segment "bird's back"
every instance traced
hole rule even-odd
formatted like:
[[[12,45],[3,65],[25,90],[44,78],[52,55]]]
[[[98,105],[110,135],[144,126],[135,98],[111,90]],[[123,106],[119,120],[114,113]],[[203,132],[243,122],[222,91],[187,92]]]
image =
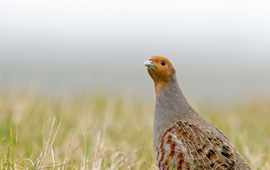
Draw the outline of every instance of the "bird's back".
[[[225,136],[222,132],[215,127],[211,126],[210,128],[204,127],[198,124],[189,122],[179,121],[175,125],[162,132],[154,145],[156,166],[160,169],[221,169],[250,169],[242,157],[234,147]]]

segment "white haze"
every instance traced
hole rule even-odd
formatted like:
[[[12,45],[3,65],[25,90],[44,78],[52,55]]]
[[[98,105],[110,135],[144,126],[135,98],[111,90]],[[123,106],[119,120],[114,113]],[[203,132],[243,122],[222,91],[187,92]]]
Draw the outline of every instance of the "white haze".
[[[142,64],[146,60],[153,55],[161,55],[170,59],[177,71],[179,83],[187,98],[194,99],[209,99],[213,101],[251,98],[258,96],[270,96],[270,1],[253,1],[247,0],[231,1],[202,1],[198,0],[190,1],[122,1],[118,0],[110,1],[99,0],[77,1],[11,1],[0,1],[0,81],[1,89],[17,89],[24,90],[30,87],[33,82],[38,82],[40,90],[55,93],[66,93],[86,90],[89,94],[95,89],[114,92],[119,92],[131,90],[142,96],[154,96],[153,83]]]

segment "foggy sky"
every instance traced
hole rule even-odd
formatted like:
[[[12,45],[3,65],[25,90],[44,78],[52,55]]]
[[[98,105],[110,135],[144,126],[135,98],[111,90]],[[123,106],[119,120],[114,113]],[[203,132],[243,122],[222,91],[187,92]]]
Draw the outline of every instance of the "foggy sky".
[[[61,1],[0,1],[0,81],[2,86],[26,86],[33,81],[37,81],[43,88],[60,89],[68,87],[72,89],[87,87],[93,89],[99,87],[107,89],[113,88],[119,90],[132,88],[136,91],[150,92],[153,94],[153,83],[142,64],[146,60],[153,55],[161,55],[169,58],[175,66],[180,84],[188,96],[194,97],[209,96],[214,99],[226,97],[245,96],[251,97],[256,94],[270,95],[270,85],[270,1],[196,1],[99,1],[95,0],[83,1]]]

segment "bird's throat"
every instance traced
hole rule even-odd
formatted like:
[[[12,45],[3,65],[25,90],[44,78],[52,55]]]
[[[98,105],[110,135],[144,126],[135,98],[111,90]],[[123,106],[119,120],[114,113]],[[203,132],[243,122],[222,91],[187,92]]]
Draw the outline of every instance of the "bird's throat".
[[[155,82],[155,86],[156,98],[157,98],[161,91],[167,87],[168,85],[168,83],[162,82]]]

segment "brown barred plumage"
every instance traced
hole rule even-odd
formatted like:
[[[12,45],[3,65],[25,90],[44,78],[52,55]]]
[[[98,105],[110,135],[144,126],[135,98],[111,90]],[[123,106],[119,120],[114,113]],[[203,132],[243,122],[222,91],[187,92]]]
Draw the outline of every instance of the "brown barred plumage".
[[[163,132],[158,139],[158,141],[155,145],[156,160],[159,168],[162,170],[171,168],[180,169],[215,169],[219,170],[226,169],[233,170],[237,168],[235,168],[236,156],[233,152],[233,146],[229,143],[225,142],[221,139],[213,134],[213,132],[204,130],[200,126],[196,125],[186,122],[179,121],[175,125],[168,129]]]

